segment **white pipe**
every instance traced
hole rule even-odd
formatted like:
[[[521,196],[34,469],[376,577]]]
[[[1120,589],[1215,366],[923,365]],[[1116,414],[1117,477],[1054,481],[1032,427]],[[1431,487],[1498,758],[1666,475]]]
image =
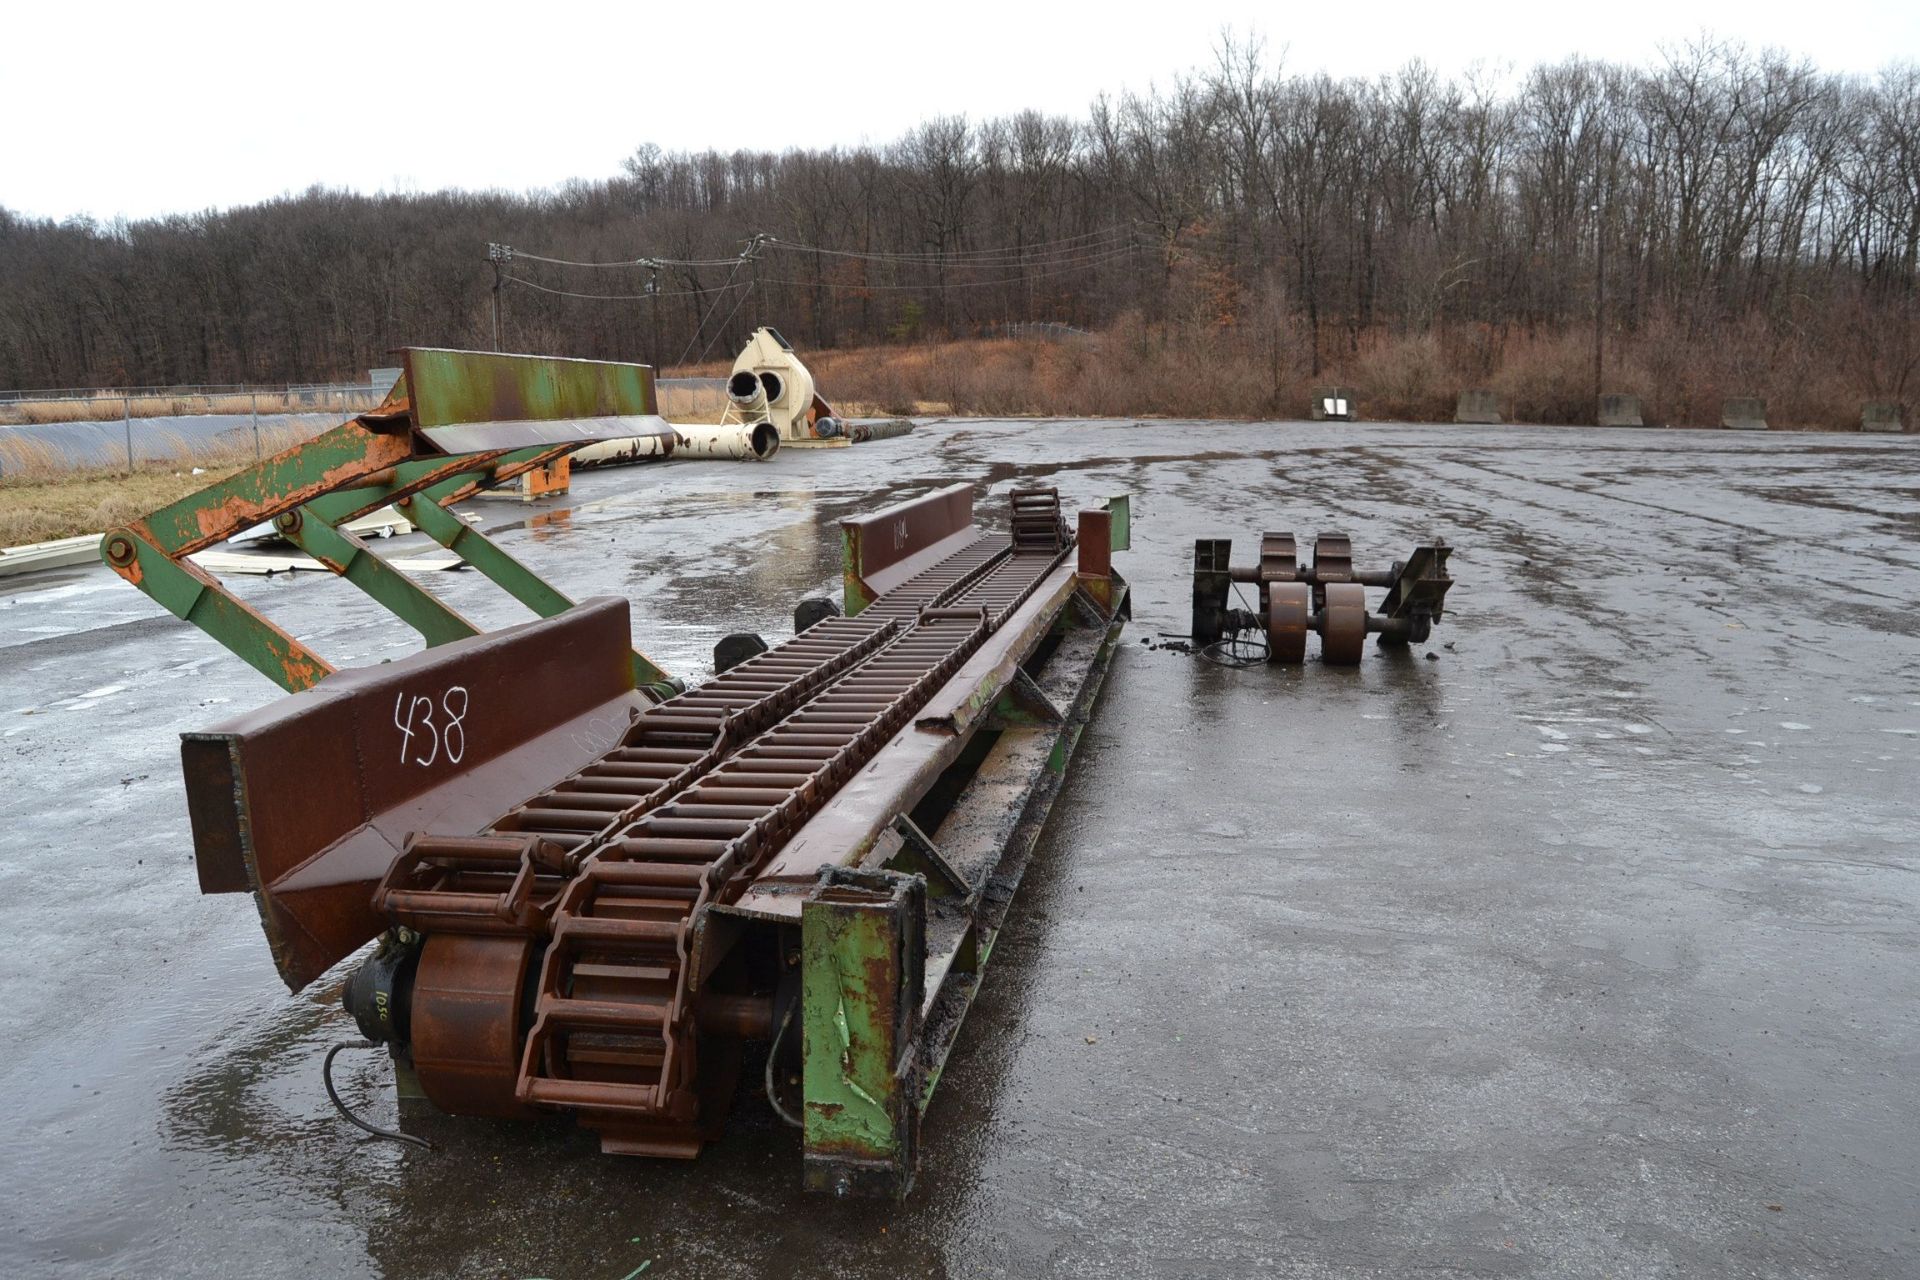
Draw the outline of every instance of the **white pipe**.
[[[587,467],[641,462],[670,457],[689,459],[767,460],[780,448],[779,432],[770,422],[762,421],[753,423],[705,424],[672,424],[672,441],[654,435],[603,441],[574,451],[570,456],[574,466]]]
[[[733,372],[728,383],[728,394],[736,412],[743,418],[764,418],[768,415],[769,403],[768,390],[761,379],[748,370]]]
[[[576,450],[569,455],[572,467],[610,466],[647,461],[668,456],[673,450],[673,437],[652,435],[605,440]]]
[[[715,425],[674,424],[676,441],[673,452],[676,457],[697,459],[710,458],[766,460],[778,452],[780,445],[779,431],[771,422],[764,421]]]

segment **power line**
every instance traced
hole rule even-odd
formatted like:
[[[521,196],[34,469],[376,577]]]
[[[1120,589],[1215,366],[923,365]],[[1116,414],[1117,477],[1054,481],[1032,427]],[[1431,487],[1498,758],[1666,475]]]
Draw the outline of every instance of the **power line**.
[[[700,317],[693,335],[677,364],[685,365],[688,355],[699,340],[704,329],[707,319],[711,317],[727,289],[731,287],[741,265],[745,264],[758,247],[758,236],[755,243],[734,262],[733,268],[726,280],[715,295],[714,300]],[[734,310],[739,309],[737,301]],[[734,312],[730,311],[729,320]]]
[[[865,293],[880,291],[925,292],[1024,284],[1028,281],[1072,273],[1110,264],[1132,256],[1132,245],[1101,250],[1085,256],[1046,265],[1046,269],[1020,272],[982,280],[883,284],[789,278],[762,278],[758,283]],[[736,286],[731,276],[722,285],[706,290],[684,290],[634,294],[599,294],[556,289],[511,274],[502,279],[551,295],[587,300],[632,301],[656,298],[716,295]],[[707,314],[719,305],[717,296]],[[738,267],[742,259],[728,260]]]
[[[678,259],[648,256],[616,261],[580,261],[538,255],[516,249],[513,256],[554,265],[596,269],[620,269],[635,268],[656,269],[662,267],[712,267],[732,265],[738,257],[711,259]]]
[[[723,319],[694,362],[698,364],[704,361],[713,344],[725,333],[727,327],[759,282],[753,281],[748,283],[730,311]],[[681,363],[685,364],[684,352]]]
[[[1132,257],[1132,246],[1125,246],[1063,264],[1053,264],[1045,270],[1029,271],[982,280],[904,284],[864,284],[823,280],[817,281],[786,278],[766,279],[763,283],[834,289],[858,292],[883,291],[912,291],[923,292],[1022,284],[1032,280],[1082,271]]]
[[[752,253],[762,246],[792,252],[874,261],[932,265],[1014,266],[1069,256],[1131,240],[1137,219],[1109,227],[1079,234],[993,248],[949,250],[848,250],[806,244],[758,234],[744,253]],[[512,257],[559,266],[589,269],[657,269],[665,267],[692,268],[730,266],[740,261],[740,257],[687,259],[645,256],[613,261],[572,260],[513,249]]]
[[[645,300],[653,298],[660,298],[704,295],[714,291],[705,289],[691,290],[658,291],[650,293],[628,294],[607,294],[585,293],[552,288],[521,277],[508,274],[503,276],[504,280],[530,288],[543,293],[573,298],[595,300]],[[723,285],[717,287],[724,288],[729,286]]]
[[[1124,225],[1078,236],[991,249],[942,251],[861,251],[836,249],[774,239],[769,242],[770,247],[791,252],[812,253],[836,257],[927,265],[997,265],[1010,266],[1104,248],[1125,241],[1131,244],[1132,224]]]

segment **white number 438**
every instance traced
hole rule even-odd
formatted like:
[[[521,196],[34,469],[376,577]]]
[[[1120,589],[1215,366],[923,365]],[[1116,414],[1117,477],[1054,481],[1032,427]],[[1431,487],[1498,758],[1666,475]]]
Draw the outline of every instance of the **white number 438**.
[[[431,696],[397,693],[393,723],[401,732],[400,763],[430,766],[443,755],[451,763],[458,764],[464,756],[466,744],[463,722],[469,708],[469,692],[464,686],[452,686],[441,695],[437,705]]]

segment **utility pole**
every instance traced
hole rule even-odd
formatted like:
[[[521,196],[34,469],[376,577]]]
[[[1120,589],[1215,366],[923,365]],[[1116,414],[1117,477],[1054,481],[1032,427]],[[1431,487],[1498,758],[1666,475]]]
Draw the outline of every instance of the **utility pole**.
[[[492,293],[493,351],[501,351],[501,319],[503,274],[505,265],[511,262],[513,252],[510,245],[488,243],[488,258],[494,273]]]
[[[1597,416],[1602,390],[1604,339],[1605,226],[1605,210],[1603,205],[1596,206],[1600,215],[1596,222],[1595,330],[1594,351],[1594,400]]]
[[[643,265],[648,266],[649,274],[643,291],[648,295],[651,315],[649,355],[649,361],[657,370],[659,366],[660,346],[658,264],[650,260],[642,260]]]
[[[1604,327],[1605,203],[1603,154],[1601,148],[1601,131],[1596,127],[1595,160],[1595,199],[1592,208],[1595,215],[1596,258],[1594,304],[1593,402],[1597,425],[1600,419],[1603,378]]]
[[[750,313],[751,327],[757,329],[762,316],[761,300],[759,296],[759,282],[758,269],[759,253],[763,245],[773,238],[764,233],[756,233],[748,243],[743,254],[750,266],[750,281],[748,293],[752,300],[752,309]]]

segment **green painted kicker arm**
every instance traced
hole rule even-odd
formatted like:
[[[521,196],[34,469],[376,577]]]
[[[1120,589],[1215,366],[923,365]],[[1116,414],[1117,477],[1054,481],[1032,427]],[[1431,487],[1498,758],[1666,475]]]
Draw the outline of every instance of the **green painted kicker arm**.
[[[110,531],[103,540],[103,555],[111,567],[176,616],[202,630],[288,692],[307,689],[335,668],[225,590],[218,581],[190,561],[176,561],[130,528]]]
[[[212,545],[253,524],[270,520],[319,496],[406,462],[412,454],[411,436],[403,429],[372,431],[355,418],[148,515],[131,525],[152,545],[168,555],[181,556]]]
[[[409,463],[396,467],[391,482],[328,494],[307,504],[302,511],[332,526],[392,503],[417,527],[540,616],[549,618],[573,606],[572,600],[440,504],[472,490],[478,472],[511,475],[565,452],[548,444],[475,459],[477,464],[448,476],[445,458]],[[632,652],[636,683],[645,685],[668,681],[668,673],[635,648]],[[394,612],[418,628],[413,616],[395,607]],[[421,478],[440,472],[430,485],[421,486]]]
[[[541,617],[551,617],[573,606],[572,600],[485,537],[474,527],[439,505],[430,492],[397,503],[398,509],[423,532],[473,566]]]
[[[429,647],[479,634],[477,627],[371,550],[360,538],[318,519],[306,518],[305,509],[282,517],[275,525],[290,541],[339,576],[347,580],[421,634]]]
[[[427,488],[450,490],[473,483],[479,475],[516,467],[553,451],[550,446],[506,452],[423,459],[400,464],[381,476],[381,483],[370,483],[320,496],[305,504],[303,510],[336,527]]]
[[[573,601],[490,540],[478,530],[438,504],[435,487],[396,505],[417,528],[463,559],[540,616],[549,618],[573,606]],[[643,686],[668,680],[668,674],[635,648],[632,653],[636,682]],[[462,482],[450,481],[444,486],[450,491],[463,487]]]

